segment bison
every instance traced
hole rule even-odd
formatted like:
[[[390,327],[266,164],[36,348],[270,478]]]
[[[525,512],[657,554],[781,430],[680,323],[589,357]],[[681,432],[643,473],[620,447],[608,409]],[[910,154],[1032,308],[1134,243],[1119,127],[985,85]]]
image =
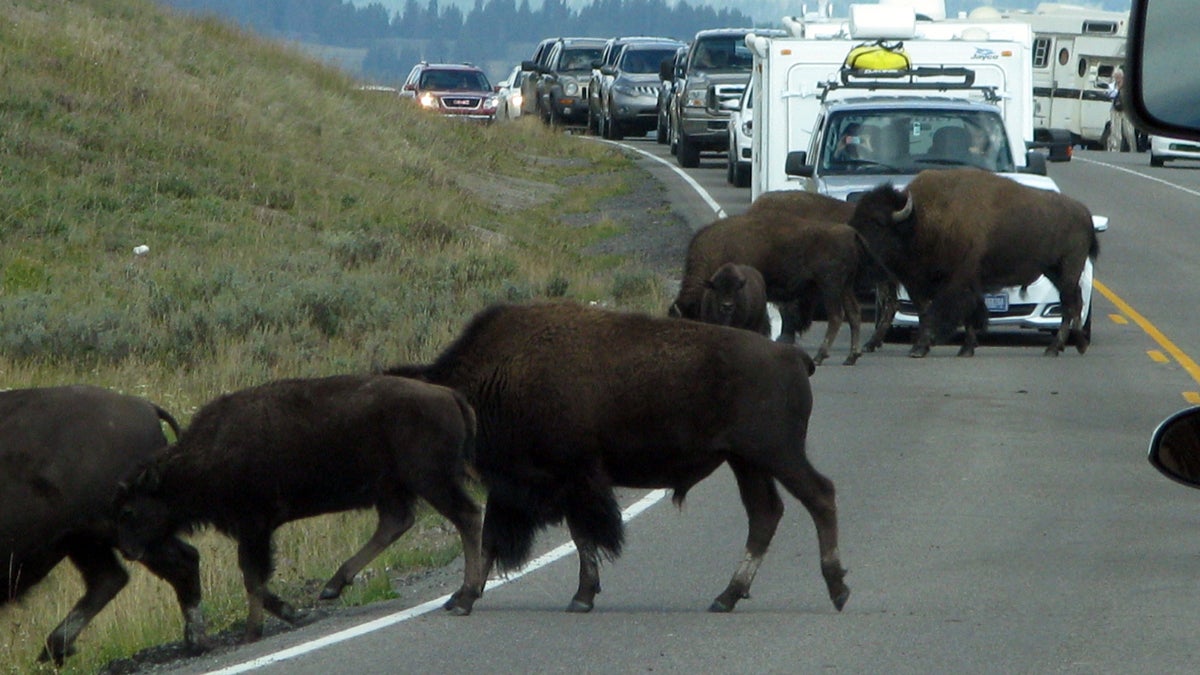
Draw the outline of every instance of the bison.
[[[959,356],[972,356],[978,343],[977,332],[987,327],[987,311],[983,294],[1006,286],[1026,286],[1043,274],[1058,290],[1062,304],[1062,324],[1044,353],[1057,357],[1069,336],[1074,338],[1078,352],[1085,353],[1089,339],[1080,328],[1083,303],[1079,280],[1088,260],[1098,256],[1099,246],[1089,210],[1079,202],[1060,193],[1024,186],[1011,179],[978,169],[924,170],[903,191],[885,183],[861,197],[850,223],[907,290],[919,310],[919,325],[910,356],[925,357],[935,336],[944,338],[965,322],[966,334]]]
[[[423,498],[458,528],[466,561],[463,585],[445,605],[457,614],[469,614],[483,587],[480,546],[482,524],[481,511],[463,486],[476,428],[475,415],[464,397],[449,389],[395,377],[343,375],[324,378],[280,380],[221,396],[202,407],[179,439],[166,453],[138,472],[117,497],[119,547],[130,559],[141,559],[157,542],[208,524],[237,541],[239,562],[250,606],[244,636],[249,642],[262,636],[264,609],[292,624],[303,619],[296,609],[266,588],[272,569],[272,532],[287,522],[327,513],[374,507],[380,520],[371,539],[330,577],[319,598],[334,599],[362,568],[413,525],[415,499]]]
[[[709,323],[747,329],[769,337],[771,330],[770,320],[767,310],[765,283],[761,274],[754,267],[726,263],[720,267],[706,283],[701,305],[700,320]]]
[[[818,294],[826,307],[828,322],[825,337],[813,360],[819,364],[826,358],[844,319],[851,324],[851,352],[844,363],[851,366],[859,358],[860,310],[854,291],[857,284],[869,274],[871,258],[854,230],[844,224],[854,209],[853,205],[825,196],[793,191],[784,191],[762,195],[745,214],[720,219],[697,232],[689,244],[679,293],[670,310],[671,316],[698,319],[706,282],[721,265],[730,262],[755,267],[766,281],[767,299],[779,306],[783,323],[779,340],[794,344],[796,333],[807,329]]]
[[[759,338],[748,331],[562,303],[493,306],[475,315],[458,338],[429,365],[395,365],[388,372],[453,387],[468,396],[480,419],[475,464],[489,492],[483,534],[484,568],[516,569],[528,559],[536,531],[565,520],[579,553],[579,584],[567,611],[589,612],[600,589],[599,564],[602,556],[614,559],[621,553],[625,533],[613,486],[673,488],[675,503],[681,505],[689,489],[727,462],[734,473],[749,520],[745,557],[725,590],[711,603],[711,611],[729,612],[747,593],[784,511],[776,481],[802,502],[816,523],[822,572],[833,604],[840,610],[849,596],[837,549],[838,531],[834,485],[809,463],[804,446],[812,401],[808,377],[813,367],[802,350]]]
[[[91,386],[65,386],[0,391],[0,576],[3,580],[0,605],[18,599],[67,557],[80,572],[85,588],[84,594],[47,638],[40,658],[61,665],[73,651],[76,637],[128,582],[128,574],[116,555],[116,518],[110,507],[121,477],[138,464],[149,460],[168,445],[160,423],[165,422],[177,436],[180,427],[169,413],[150,401]],[[205,646],[200,600],[199,556],[195,549],[175,537],[165,537],[146,550],[142,564],[172,585],[185,620],[185,642],[194,651]]]

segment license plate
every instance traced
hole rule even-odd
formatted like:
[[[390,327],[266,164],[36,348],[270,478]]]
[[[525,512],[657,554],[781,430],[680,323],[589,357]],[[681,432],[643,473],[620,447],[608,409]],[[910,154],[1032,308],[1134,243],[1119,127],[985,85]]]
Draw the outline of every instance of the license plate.
[[[1005,292],[998,294],[984,294],[985,304],[989,312],[996,313],[1008,311],[1009,306],[1008,301],[1008,296]]]

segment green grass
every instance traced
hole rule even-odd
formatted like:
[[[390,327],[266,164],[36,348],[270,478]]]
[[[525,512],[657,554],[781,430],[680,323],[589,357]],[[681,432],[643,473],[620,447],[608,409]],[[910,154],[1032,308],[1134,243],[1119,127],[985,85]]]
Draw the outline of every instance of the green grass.
[[[602,144],[578,142],[529,119],[488,128],[444,120],[377,93],[359,91],[351,78],[281,45],[262,40],[213,20],[172,15],[146,0],[7,0],[0,7],[0,258],[0,386],[19,387],[88,382],[153,399],[185,421],[214,396],[271,379],[368,370],[383,364],[428,360],[450,341],[471,314],[496,301],[567,297],[641,309],[664,306],[662,280],[617,256],[585,256],[581,248],[621,232],[622,224],[592,215],[600,200],[624,193],[629,160]],[[135,581],[83,634],[64,673],[92,672],[111,659],[181,637],[181,622],[170,589],[140,567],[130,566]],[[280,530],[278,587],[292,600],[301,600],[366,540],[375,519],[368,513],[334,515],[290,525]],[[20,605],[0,608],[0,672],[29,672],[44,637],[82,593],[76,571],[64,564]],[[428,512],[415,529],[376,562],[345,601],[362,603],[395,595],[388,576],[444,563],[457,554],[457,536]],[[243,620],[246,607],[231,542],[212,533],[193,538],[202,551],[206,615],[214,632]]]

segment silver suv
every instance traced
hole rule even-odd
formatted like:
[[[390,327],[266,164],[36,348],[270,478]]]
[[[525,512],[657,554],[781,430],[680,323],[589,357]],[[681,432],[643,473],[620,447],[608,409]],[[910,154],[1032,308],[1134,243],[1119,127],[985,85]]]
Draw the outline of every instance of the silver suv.
[[[620,140],[626,135],[642,136],[657,127],[660,80],[659,76],[661,63],[673,59],[678,49],[684,46],[681,42],[673,40],[656,42],[637,42],[624,45],[614,65],[604,65],[600,71],[607,79],[608,83],[600,96],[600,116],[598,131],[605,138]]]
[[[586,124],[587,118],[587,88],[593,62],[599,57],[607,40],[600,38],[557,38],[544,63],[530,63],[537,72],[537,110],[543,121],[549,124],[564,125]]]
[[[601,116],[601,100],[612,80],[612,75],[606,75],[601,72],[602,66],[615,66],[625,45],[635,42],[673,42],[673,38],[645,36],[627,36],[608,39],[599,59],[592,63],[592,71],[588,86],[588,131],[599,134],[600,129],[599,124]]]
[[[701,151],[726,151],[729,112],[723,107],[739,100],[750,78],[753,59],[744,37],[751,32],[761,36],[782,37],[787,35],[786,31],[771,29],[725,28],[699,31],[694,37],[673,103],[670,136],[672,150],[676,155],[680,166],[687,168],[698,167]]]

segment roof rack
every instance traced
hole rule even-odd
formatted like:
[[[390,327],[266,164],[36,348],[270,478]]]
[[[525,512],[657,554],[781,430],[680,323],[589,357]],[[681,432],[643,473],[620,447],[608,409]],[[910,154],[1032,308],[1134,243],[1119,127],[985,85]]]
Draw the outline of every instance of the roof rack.
[[[993,103],[1002,99],[995,86],[975,85],[975,71],[966,67],[923,66],[909,69],[889,69],[885,70],[846,68],[840,69],[840,80],[830,80],[820,85],[822,90],[820,97],[821,101],[825,101],[829,93],[841,89],[849,89],[874,91],[880,89],[914,91],[952,91],[973,90],[981,92],[986,100]],[[938,81],[932,81],[927,78],[942,78]]]

